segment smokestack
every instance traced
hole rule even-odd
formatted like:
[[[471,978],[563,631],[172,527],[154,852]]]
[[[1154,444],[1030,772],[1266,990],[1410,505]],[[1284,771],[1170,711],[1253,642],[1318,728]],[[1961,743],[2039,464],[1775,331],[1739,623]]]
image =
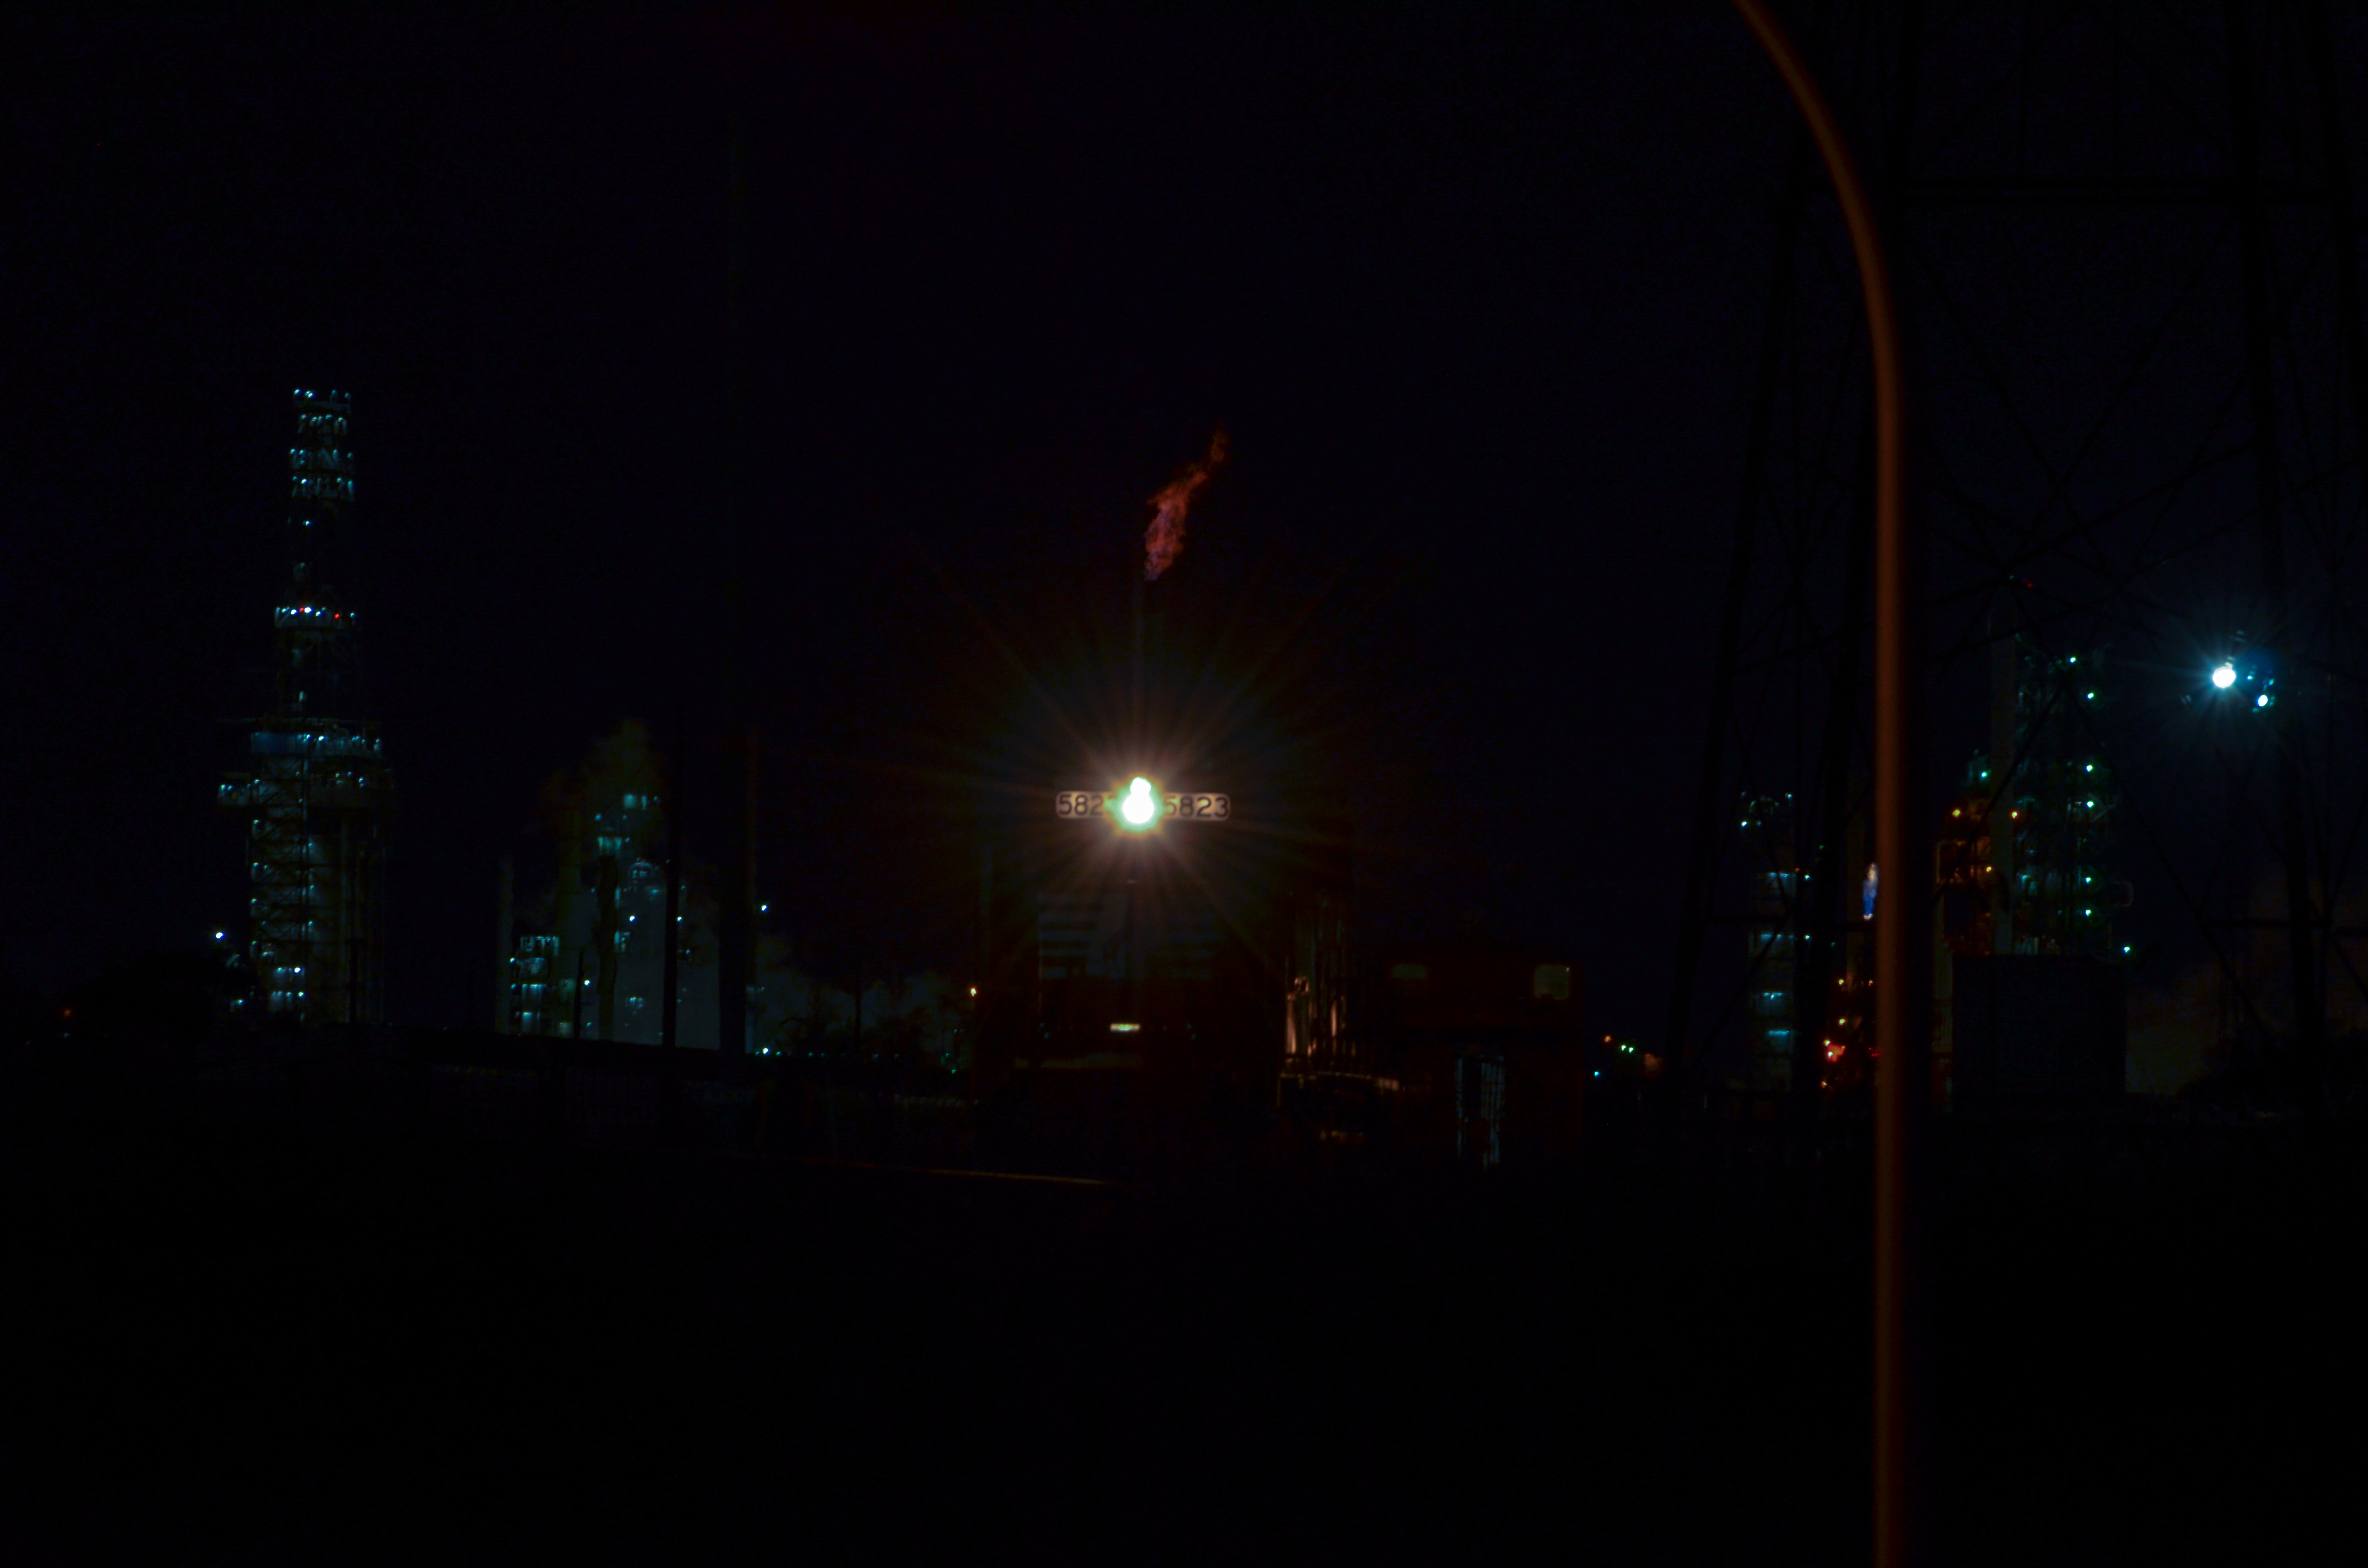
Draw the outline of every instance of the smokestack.
[[[1131,706],[1128,720],[1131,729],[1129,744],[1141,745],[1144,733],[1144,667],[1147,577],[1137,577],[1133,588],[1132,651],[1129,699]]]
[[[1193,498],[1206,486],[1227,459],[1228,437],[1221,425],[1212,433],[1205,456],[1186,465],[1147,502],[1154,515],[1145,533],[1145,566],[1133,586],[1131,676],[1130,743],[1139,746],[1146,737],[1144,706],[1144,667],[1145,646],[1147,584],[1157,579],[1179,556],[1184,545],[1186,518]]]

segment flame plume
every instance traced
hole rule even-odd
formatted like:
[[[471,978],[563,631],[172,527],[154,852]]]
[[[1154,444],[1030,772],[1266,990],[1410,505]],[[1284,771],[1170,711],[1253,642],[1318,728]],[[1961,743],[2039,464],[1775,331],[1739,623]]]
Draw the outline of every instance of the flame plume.
[[[1155,514],[1146,530],[1145,581],[1156,581],[1180,555],[1184,543],[1186,517],[1193,497],[1208,483],[1226,460],[1229,440],[1222,425],[1213,431],[1206,456],[1184,466],[1148,503]]]

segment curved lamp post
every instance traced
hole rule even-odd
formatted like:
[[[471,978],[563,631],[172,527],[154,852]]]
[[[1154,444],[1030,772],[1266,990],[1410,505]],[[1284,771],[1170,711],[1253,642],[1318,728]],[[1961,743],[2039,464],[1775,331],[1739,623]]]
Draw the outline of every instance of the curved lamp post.
[[[1933,1457],[1925,1396],[1929,1321],[1924,1301],[1923,1206],[1916,1202],[1930,1096],[1929,932],[1931,868],[1923,825],[1926,713],[1923,697],[1924,538],[1907,526],[1904,505],[1904,402],[1898,324],[1873,206],[1839,126],[1804,63],[1760,0],[1731,0],[1782,78],[1813,134],[1844,217],[1861,276],[1872,354],[1876,448],[1874,511],[1876,861],[1883,881],[1875,911],[1875,1042],[1878,1049],[1874,1176],[1874,1460],[1873,1561],[1878,1568],[1905,1568],[1931,1560]]]

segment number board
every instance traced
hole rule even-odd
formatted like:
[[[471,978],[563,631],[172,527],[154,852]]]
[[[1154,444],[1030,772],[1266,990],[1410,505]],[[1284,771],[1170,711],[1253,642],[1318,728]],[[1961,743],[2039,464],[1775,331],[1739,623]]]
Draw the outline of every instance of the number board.
[[[1231,797],[1224,793],[1178,791],[1164,793],[1161,820],[1184,820],[1222,821],[1231,817]],[[1124,797],[1121,791],[1064,790],[1056,793],[1056,816],[1072,819],[1112,817]]]

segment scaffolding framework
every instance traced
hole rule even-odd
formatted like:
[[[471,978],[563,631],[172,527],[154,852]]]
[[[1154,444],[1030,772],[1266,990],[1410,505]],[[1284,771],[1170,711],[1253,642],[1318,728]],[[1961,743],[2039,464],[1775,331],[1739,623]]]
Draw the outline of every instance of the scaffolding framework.
[[[660,1043],[664,983],[666,873],[655,841],[663,806],[660,796],[643,790],[618,790],[563,814],[559,826],[558,875],[552,900],[554,930],[515,935],[506,962],[496,1025],[505,1033]]]
[[[2336,63],[2358,47],[2359,25],[2307,0],[2110,8],[2066,0],[1897,7],[1837,0],[1789,8],[1873,180],[1911,338],[1918,437],[1911,499],[1933,544],[1929,618],[1937,718],[1967,731],[1989,687],[1993,738],[1937,835],[1988,918],[1957,950],[2118,961],[2113,920],[2142,877],[2149,908],[2206,949],[2239,1003],[2237,1048],[2290,1050],[2308,1079],[2325,1071],[2331,985],[2368,990],[2337,926],[2368,836],[2360,543],[2368,534],[2368,357],[2349,169],[2359,110]],[[1860,290],[1804,135],[1774,211],[1772,268],[1681,916],[1669,1036],[1678,1061],[1697,1060],[1757,1004],[1793,1028],[1796,1090],[1841,1022],[1867,809],[1872,439]],[[2227,928],[2250,886],[2276,890],[2283,975],[2241,975]],[[1793,841],[1779,855],[1750,803],[1789,798]],[[1750,962],[1733,965],[1709,932],[1730,922],[1751,929]],[[1761,1082],[1778,1079],[1763,1027],[1742,1052]],[[1769,877],[1796,873],[1802,896],[1774,898]],[[2111,835],[2128,847],[2112,878],[2100,858]]]
[[[336,545],[354,497],[348,400],[339,394],[294,393],[298,439],[291,448],[287,588],[274,612],[278,710],[248,726],[249,766],[221,787],[220,804],[246,823],[249,856],[249,954],[266,1012],[305,1025],[383,1022],[387,1009],[384,991],[385,869],[393,797],[393,780],[372,725],[336,713],[351,700],[358,617],[321,578],[322,553]]]

